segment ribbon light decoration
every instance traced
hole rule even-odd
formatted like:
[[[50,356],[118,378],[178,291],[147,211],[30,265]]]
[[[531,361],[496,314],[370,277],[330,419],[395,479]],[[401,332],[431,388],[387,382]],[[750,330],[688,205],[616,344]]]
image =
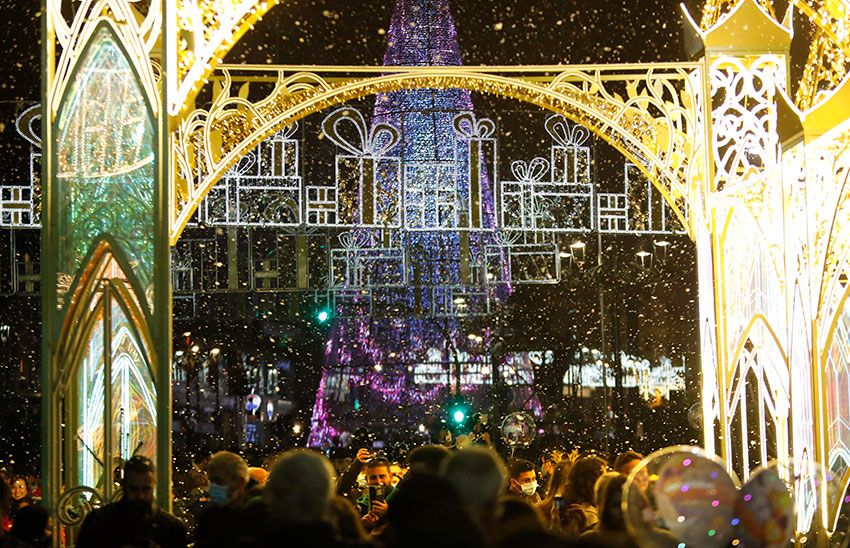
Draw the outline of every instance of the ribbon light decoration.
[[[375,225],[375,189],[381,168],[381,160],[399,160],[388,156],[389,151],[400,142],[400,131],[389,124],[379,123],[369,129],[364,117],[357,109],[342,108],[333,112],[323,120],[322,129],[330,141],[349,154],[337,156],[337,180],[340,184],[339,197],[347,199],[345,211],[340,211],[340,222],[345,224]],[[355,130],[355,140],[351,139],[341,131],[343,123],[350,125]]]

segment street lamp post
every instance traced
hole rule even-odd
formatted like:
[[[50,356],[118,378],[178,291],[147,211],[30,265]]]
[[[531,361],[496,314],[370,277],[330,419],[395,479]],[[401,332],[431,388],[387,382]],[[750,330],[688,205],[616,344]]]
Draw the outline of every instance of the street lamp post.
[[[622,299],[623,289],[629,284],[646,277],[657,271],[655,267],[664,264],[670,242],[663,240],[653,240],[652,251],[640,249],[632,261],[624,260],[616,253],[606,256],[604,252],[602,232],[598,230],[596,234],[597,256],[594,266],[585,271],[586,276],[595,282],[599,312],[600,350],[592,357],[602,376],[601,386],[604,414],[603,437],[603,449],[607,452],[620,449],[619,441],[624,412],[623,371],[620,356],[621,347],[620,340],[621,325],[619,315],[614,314],[609,321],[608,314],[613,305],[616,310],[623,310]],[[570,244],[570,253],[566,254],[572,265],[576,265],[581,272],[584,262],[585,243],[578,241]],[[609,371],[612,374],[614,381],[612,388],[608,384]],[[586,363],[586,352],[582,351],[582,363]],[[609,291],[613,294],[609,297],[605,294]]]
[[[597,278],[597,286],[601,342],[600,349],[602,356],[600,363],[602,370],[603,407],[604,417],[604,438],[603,447],[606,454],[609,453],[609,441],[612,430],[607,378],[608,378],[607,362],[606,361],[609,354],[606,333],[606,326],[605,321],[606,317],[605,308],[606,304],[605,295],[605,288],[600,285]],[[603,267],[602,231],[597,229],[597,268],[601,271]]]

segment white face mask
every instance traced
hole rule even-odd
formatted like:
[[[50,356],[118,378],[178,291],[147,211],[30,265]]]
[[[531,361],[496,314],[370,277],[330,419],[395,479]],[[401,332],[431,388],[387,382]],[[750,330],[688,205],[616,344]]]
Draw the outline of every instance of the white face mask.
[[[521,486],[522,493],[527,496],[532,496],[536,492],[538,485],[538,481],[532,481]]]

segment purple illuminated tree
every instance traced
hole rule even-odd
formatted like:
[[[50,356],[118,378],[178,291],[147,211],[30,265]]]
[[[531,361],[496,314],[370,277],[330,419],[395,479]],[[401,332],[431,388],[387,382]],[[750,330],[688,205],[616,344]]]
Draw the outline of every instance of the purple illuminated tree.
[[[431,385],[426,390],[414,384],[411,364],[423,362],[435,349],[441,351],[447,375],[451,379],[452,361],[462,355],[482,361],[481,345],[473,350],[457,318],[433,318],[427,312],[434,307],[435,292],[448,287],[485,286],[484,246],[493,236],[483,230],[460,232],[451,228],[469,227],[470,182],[458,175],[468,173],[469,157],[457,153],[454,120],[459,115],[474,115],[470,91],[455,89],[415,89],[377,95],[371,123],[389,124],[399,129],[402,138],[390,154],[401,157],[403,166],[405,226],[392,234],[392,244],[407,249],[409,286],[400,290],[399,301],[409,313],[400,319],[339,319],[333,328],[326,351],[323,376],[314,410],[310,440],[312,446],[327,445],[336,434],[351,427],[352,412],[357,412],[360,423],[379,423],[404,430],[420,420],[428,405],[443,400],[454,384]],[[448,0],[397,0],[390,28],[384,62],[386,66],[443,66],[463,64]],[[492,187],[486,169],[480,176],[481,228],[495,228]],[[395,196],[398,188],[382,188],[378,195]],[[461,387],[464,392],[481,391],[470,386]]]

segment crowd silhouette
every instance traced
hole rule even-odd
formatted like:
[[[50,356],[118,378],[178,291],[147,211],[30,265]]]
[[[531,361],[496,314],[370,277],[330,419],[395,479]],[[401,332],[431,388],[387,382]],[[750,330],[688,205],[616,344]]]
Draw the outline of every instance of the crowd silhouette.
[[[546,451],[537,462],[519,458],[505,460],[490,447],[479,445],[456,451],[440,445],[423,445],[412,450],[403,461],[392,461],[372,450],[360,447],[352,459],[331,462],[323,453],[307,449],[290,449],[269,460],[266,466],[251,466],[242,455],[222,450],[197,463],[190,472],[179,480],[189,496],[175,503],[175,516],[155,504],[156,470],[149,458],[133,457],[124,464],[119,483],[121,499],[89,512],[78,530],[61,530],[63,544],[80,548],[131,547],[187,548],[291,546],[457,547],[482,547],[639,546],[626,527],[621,500],[628,475],[643,457],[632,451],[621,454],[610,463],[600,455]],[[53,545],[51,515],[37,502],[37,478],[5,478],[0,484],[0,511],[4,524],[0,547],[40,547]],[[639,488],[646,489],[650,480],[644,471],[632,479]],[[660,531],[661,546],[666,538]]]

